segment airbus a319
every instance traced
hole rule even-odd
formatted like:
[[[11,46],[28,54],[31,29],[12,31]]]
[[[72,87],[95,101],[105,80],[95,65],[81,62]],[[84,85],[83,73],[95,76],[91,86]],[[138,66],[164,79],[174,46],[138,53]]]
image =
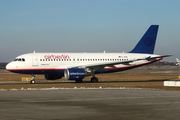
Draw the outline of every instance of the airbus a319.
[[[172,55],[160,55],[154,54],[154,51],[156,40],[159,25],[151,25],[149,28],[134,48],[130,52],[126,53],[70,53],[37,53],[35,52],[21,55],[15,58],[15,60],[7,64],[6,69],[11,72],[25,74],[31,74],[32,76],[30,83],[35,83],[35,76],[38,74],[44,74],[45,79],[50,80],[55,80],[60,79],[64,77],[68,80],[73,80],[77,82],[77,83],[81,83],[86,76],[92,76],[90,80],[92,82],[98,82],[98,78],[95,76],[96,74],[107,73],[117,72],[125,70],[127,70],[150,64],[161,60],[165,57],[168,57]]]

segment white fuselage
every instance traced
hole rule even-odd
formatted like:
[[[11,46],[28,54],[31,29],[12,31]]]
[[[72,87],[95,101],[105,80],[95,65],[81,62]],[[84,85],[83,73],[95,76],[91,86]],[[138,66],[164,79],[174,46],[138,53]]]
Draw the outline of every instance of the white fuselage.
[[[101,72],[113,72],[120,71],[124,69],[129,69],[154,62],[159,60],[161,59],[156,59],[153,61],[149,61],[145,59],[143,60],[138,60],[135,59],[141,59],[146,58],[150,56],[155,57],[159,56],[160,55],[149,54],[145,54],[125,53],[31,53],[27,54],[24,54],[19,56],[13,61],[9,63],[6,67],[6,69],[13,72],[29,74],[42,74],[46,73],[46,71],[63,71],[68,68],[77,67],[86,68],[89,66],[93,66],[95,70],[97,73],[100,67],[99,65],[106,63],[107,64],[107,66],[101,68]],[[137,60],[131,62],[128,64],[122,64],[108,65],[115,62],[129,61],[130,60]],[[97,65],[97,69],[96,68]]]

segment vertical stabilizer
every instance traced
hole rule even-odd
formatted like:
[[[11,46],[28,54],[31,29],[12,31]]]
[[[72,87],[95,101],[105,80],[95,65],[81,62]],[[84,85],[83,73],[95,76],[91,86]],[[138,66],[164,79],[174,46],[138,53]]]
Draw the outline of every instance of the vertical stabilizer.
[[[155,45],[156,41],[157,34],[159,25],[151,25],[149,28],[137,44],[132,51],[129,52],[132,53],[142,53],[153,54],[154,52]]]

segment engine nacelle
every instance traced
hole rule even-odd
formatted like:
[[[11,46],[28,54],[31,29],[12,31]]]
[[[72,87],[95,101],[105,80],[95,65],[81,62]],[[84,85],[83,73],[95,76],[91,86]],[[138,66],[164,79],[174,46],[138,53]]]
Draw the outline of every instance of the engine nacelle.
[[[68,68],[70,69],[66,69],[64,72],[64,75],[67,80],[82,80],[86,75],[85,69],[81,68]]]
[[[60,79],[64,76],[62,74],[56,73],[50,73],[48,74],[44,74],[45,79],[48,80],[55,80]]]

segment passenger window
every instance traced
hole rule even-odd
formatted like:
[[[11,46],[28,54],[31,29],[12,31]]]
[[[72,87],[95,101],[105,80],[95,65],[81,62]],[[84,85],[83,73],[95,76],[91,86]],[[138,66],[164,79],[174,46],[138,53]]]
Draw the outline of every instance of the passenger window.
[[[24,57],[23,59],[22,57],[22,61],[25,61]]]

